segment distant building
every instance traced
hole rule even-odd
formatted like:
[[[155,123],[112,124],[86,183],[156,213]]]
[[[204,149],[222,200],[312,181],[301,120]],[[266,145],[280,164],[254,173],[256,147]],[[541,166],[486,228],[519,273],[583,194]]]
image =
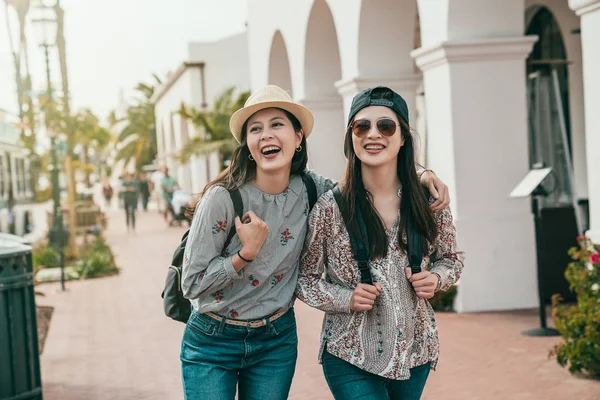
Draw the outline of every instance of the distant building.
[[[9,231],[10,219],[14,220],[16,234],[23,234],[23,225],[21,222],[23,218],[24,205],[32,202],[33,196],[30,171],[29,150],[23,147],[19,143],[20,131],[18,127],[18,118],[0,109],[0,231],[5,232]],[[12,215],[8,214],[10,210],[14,211]]]
[[[157,163],[160,166],[166,165],[170,170],[170,174],[175,177],[182,188],[189,193],[199,193],[209,180],[217,176],[221,169],[221,161],[218,152],[192,157],[189,163],[179,164],[173,157],[191,138],[199,135],[191,123],[177,114],[183,104],[201,109],[210,109],[215,99],[227,88],[235,86],[241,91],[249,90],[249,68],[247,36],[246,32],[212,42],[200,43],[189,43],[188,48],[188,57],[162,85],[157,88],[152,99],[155,105],[157,148],[158,148]]]

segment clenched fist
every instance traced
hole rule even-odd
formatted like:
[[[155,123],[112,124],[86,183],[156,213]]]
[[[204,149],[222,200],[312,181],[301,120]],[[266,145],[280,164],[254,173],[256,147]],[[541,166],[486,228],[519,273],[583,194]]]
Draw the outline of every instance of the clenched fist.
[[[242,248],[240,252],[245,259],[254,259],[259,252],[262,246],[267,238],[269,233],[269,229],[266,223],[262,220],[252,211],[249,211],[243,215],[241,221],[239,217],[235,217],[236,232],[242,244]]]
[[[372,285],[359,283],[355,289],[352,296],[350,305],[350,309],[354,311],[367,311],[372,309],[376,299],[381,293],[382,289],[380,283],[377,282]]]

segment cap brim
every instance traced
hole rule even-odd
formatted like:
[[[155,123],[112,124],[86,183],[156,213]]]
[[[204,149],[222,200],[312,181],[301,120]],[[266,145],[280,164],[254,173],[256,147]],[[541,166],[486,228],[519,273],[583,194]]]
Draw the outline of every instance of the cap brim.
[[[314,125],[314,118],[312,112],[307,108],[299,104],[283,101],[271,101],[256,104],[240,109],[233,114],[230,120],[230,129],[233,135],[238,142],[241,142],[242,130],[244,123],[255,113],[264,109],[271,108],[279,108],[288,111],[296,117],[300,123],[305,137],[308,137],[312,130]]]

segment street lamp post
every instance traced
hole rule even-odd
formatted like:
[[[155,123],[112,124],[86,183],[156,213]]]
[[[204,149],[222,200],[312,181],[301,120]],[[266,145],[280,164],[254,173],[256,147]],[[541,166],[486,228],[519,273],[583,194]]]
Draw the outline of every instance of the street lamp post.
[[[50,68],[49,53],[49,48],[56,44],[57,32],[57,23],[53,9],[40,2],[33,7],[32,12],[32,23],[37,32],[36,37],[44,51],[46,69],[47,89],[47,94],[48,98],[45,107],[45,113],[46,131],[51,140],[52,178],[53,210],[53,224],[49,236],[51,243],[59,253],[61,273],[61,290],[65,291],[64,262],[63,224],[62,209],[60,202],[59,169],[57,159],[56,133],[50,129],[49,110],[49,106],[53,95]]]

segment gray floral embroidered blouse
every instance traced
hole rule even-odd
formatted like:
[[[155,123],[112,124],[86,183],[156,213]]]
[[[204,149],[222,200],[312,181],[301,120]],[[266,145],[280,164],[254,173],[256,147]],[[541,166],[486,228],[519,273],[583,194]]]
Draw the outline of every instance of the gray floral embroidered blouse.
[[[320,362],[325,346],[329,353],[371,373],[395,380],[410,379],[410,369],[431,361],[433,370],[437,364],[439,349],[437,326],[433,310],[428,301],[417,297],[404,272],[404,268],[409,266],[406,252],[399,247],[396,239],[399,227],[399,216],[392,228],[387,231],[389,244],[387,256],[371,262],[369,266],[374,280],[381,283],[383,290],[371,311],[353,312],[349,307],[354,288],[360,281],[360,273],[351,248],[349,236],[332,192],[327,192],[318,201],[309,217],[309,230],[301,260],[296,296],[309,305],[325,311],[321,340]],[[422,266],[440,275],[444,291],[459,279],[463,266],[463,254],[457,250],[456,233],[449,208],[433,213],[438,229],[438,236],[434,244],[429,249],[430,256],[424,256]]]
[[[182,268],[182,286],[185,298],[190,299],[194,310],[199,313],[212,312],[235,319],[258,319],[292,305],[297,280],[299,260],[306,233],[309,209],[308,195],[301,177],[297,175],[291,177],[288,188],[282,194],[272,195],[261,191],[248,182],[240,188],[244,212],[251,210],[269,226],[269,235],[255,259],[238,272],[233,268],[231,256],[241,249],[241,243],[236,234],[226,249],[222,251],[230,228],[234,223],[235,213],[229,193],[222,187],[211,188],[198,205],[195,212],[186,246]],[[333,187],[333,182],[315,173],[308,172],[315,182],[318,197]]]

